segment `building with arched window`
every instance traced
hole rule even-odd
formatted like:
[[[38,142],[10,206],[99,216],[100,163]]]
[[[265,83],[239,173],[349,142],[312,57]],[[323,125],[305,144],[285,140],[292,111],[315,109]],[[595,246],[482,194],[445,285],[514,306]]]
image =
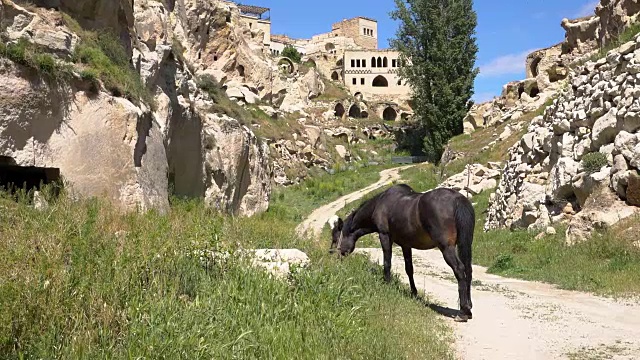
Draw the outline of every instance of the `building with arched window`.
[[[366,95],[391,95],[403,97],[409,94],[409,87],[406,82],[398,77],[398,67],[400,64],[398,51],[389,50],[346,50],[344,54],[344,58],[342,62],[342,80],[352,94],[359,93]]]

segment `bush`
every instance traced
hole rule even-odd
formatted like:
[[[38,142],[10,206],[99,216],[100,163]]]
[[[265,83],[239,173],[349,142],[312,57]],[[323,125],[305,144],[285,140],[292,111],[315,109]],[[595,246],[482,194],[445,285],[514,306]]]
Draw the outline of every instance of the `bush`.
[[[591,153],[585,154],[582,160],[582,164],[584,169],[587,173],[594,173],[600,171],[600,169],[608,164],[607,158],[605,154],[598,152]]]
[[[294,47],[290,45],[286,45],[281,54],[284,57],[286,57],[297,63],[300,63],[302,56],[302,54]]]

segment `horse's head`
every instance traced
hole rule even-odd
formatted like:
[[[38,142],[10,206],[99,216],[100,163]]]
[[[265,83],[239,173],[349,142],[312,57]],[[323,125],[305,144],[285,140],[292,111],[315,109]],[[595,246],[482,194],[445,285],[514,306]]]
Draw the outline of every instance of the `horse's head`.
[[[332,253],[339,251],[342,256],[345,256],[349,254],[354,251],[355,245],[355,239],[354,234],[349,231],[349,226],[345,226],[345,222],[340,218],[336,216],[332,218],[329,222],[331,228],[332,240],[331,246],[329,252]]]

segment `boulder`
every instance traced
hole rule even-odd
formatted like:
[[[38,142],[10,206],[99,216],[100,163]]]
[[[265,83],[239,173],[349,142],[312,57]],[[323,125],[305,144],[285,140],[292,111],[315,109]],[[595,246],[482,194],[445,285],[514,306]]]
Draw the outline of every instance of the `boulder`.
[[[592,133],[592,143],[593,147],[598,148],[603,145],[613,142],[616,136],[620,132],[617,128],[617,110],[613,107],[608,113],[596,120],[593,126]]]
[[[626,191],[626,199],[628,204],[635,206],[640,206],[640,175],[635,171],[630,171],[628,174],[628,181],[627,179],[628,185]]]
[[[557,163],[553,167],[550,172],[550,180],[547,189],[547,193],[556,199],[565,199],[573,195],[573,188],[571,180],[577,173],[579,163],[568,157],[564,157],[559,159]]]
[[[220,210],[238,215],[250,216],[265,211],[268,207],[271,190],[269,159],[269,148],[266,142],[260,142],[250,129],[240,124],[237,120],[221,114],[207,114],[203,125],[204,157],[204,176],[211,181],[205,183],[205,191],[204,196],[205,204]]]
[[[335,147],[336,151],[341,158],[349,162],[351,154],[350,153],[343,145],[336,145]]]
[[[577,199],[580,206],[584,206],[588,197],[590,196],[595,188],[609,182],[610,168],[604,168],[600,171],[592,174],[584,173],[579,174],[576,179],[573,183],[574,193]]]
[[[310,143],[313,148],[317,148],[319,144],[320,139],[322,132],[320,128],[316,126],[310,125],[305,125],[304,130],[307,138],[309,139]]]

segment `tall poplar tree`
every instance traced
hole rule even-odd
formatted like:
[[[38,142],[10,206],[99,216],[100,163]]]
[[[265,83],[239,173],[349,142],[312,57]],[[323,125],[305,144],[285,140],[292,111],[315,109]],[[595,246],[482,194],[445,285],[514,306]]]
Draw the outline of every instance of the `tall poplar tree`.
[[[472,103],[473,86],[478,70],[474,67],[478,49],[475,36],[477,16],[472,6],[472,0],[395,0],[397,9],[391,13],[392,18],[400,22],[396,37],[392,42],[392,46],[399,51],[402,65],[399,70],[400,76],[408,81],[413,92],[412,99],[416,122],[412,130],[400,146],[409,149],[412,153],[423,152],[431,162],[438,162],[445,146],[450,138],[463,132],[463,120]]]

